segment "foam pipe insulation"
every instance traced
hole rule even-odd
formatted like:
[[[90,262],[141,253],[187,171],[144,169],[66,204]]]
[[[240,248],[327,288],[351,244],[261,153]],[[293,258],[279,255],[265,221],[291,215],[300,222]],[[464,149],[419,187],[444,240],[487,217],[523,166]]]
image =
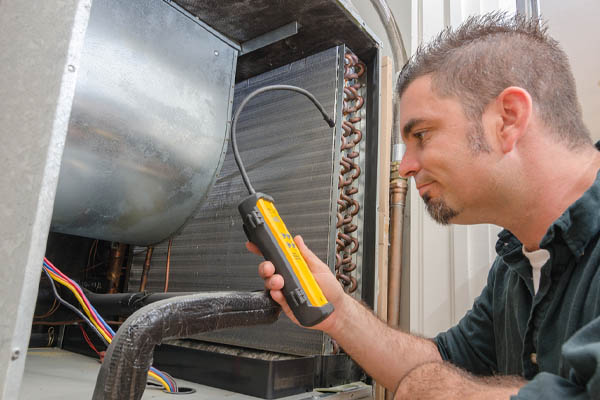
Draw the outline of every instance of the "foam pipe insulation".
[[[137,292],[109,294],[102,294],[96,293],[83,289],[86,296],[99,313],[104,316],[122,316],[127,317],[143,307],[155,302],[175,297],[188,296],[197,292],[169,292],[165,293]]]
[[[118,330],[106,352],[105,358],[100,370],[93,395],[93,400],[140,400],[146,385],[148,371],[151,365],[154,347],[161,343],[163,339],[184,338],[203,332],[232,327],[273,323],[277,318],[281,308],[264,292],[207,292],[162,300],[148,305],[138,310],[127,319]]]

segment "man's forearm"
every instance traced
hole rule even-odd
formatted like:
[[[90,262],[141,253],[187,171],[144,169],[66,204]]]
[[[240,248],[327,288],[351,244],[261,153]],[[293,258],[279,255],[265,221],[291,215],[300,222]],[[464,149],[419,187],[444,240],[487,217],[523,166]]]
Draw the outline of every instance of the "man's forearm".
[[[327,333],[334,338],[344,350],[348,354],[376,381],[391,390],[395,390],[398,384],[404,375],[419,365],[430,362],[441,361],[441,357],[434,342],[390,328],[375,316],[372,312],[349,296],[344,299],[344,308],[336,309],[337,317],[335,326]]]
[[[517,394],[521,386],[527,383],[522,377],[513,376],[476,377],[446,362],[434,362],[421,365],[408,372],[401,381],[395,395],[395,400],[421,400],[450,399],[473,400],[477,399],[494,400],[507,400],[513,395]]]

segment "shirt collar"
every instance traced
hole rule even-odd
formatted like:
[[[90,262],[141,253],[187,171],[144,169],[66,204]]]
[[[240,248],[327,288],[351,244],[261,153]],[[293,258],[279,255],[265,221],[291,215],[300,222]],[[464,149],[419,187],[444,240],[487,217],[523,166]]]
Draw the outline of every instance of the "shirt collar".
[[[560,216],[550,227],[540,243],[540,247],[548,247],[553,240],[560,235],[572,253],[578,258],[582,256],[588,244],[597,234],[600,230],[600,171],[598,171],[596,178],[592,186]]]
[[[520,241],[509,231],[504,228],[498,235],[498,240],[496,244],[496,251],[498,255],[502,257],[511,253],[516,249],[520,249],[522,245]]]

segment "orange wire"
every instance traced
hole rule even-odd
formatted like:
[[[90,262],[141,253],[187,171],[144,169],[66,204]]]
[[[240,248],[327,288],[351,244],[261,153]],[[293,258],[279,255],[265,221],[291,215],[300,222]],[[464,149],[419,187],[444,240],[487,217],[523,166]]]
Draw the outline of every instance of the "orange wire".
[[[59,306],[57,299],[55,298],[50,308],[45,314],[39,315],[34,315],[33,319],[39,319],[46,318],[50,316],[56,312],[58,310]]]
[[[168,248],[167,252],[166,265],[165,277],[164,290],[165,294],[168,290],[169,279],[170,269],[170,259],[172,243],[173,239],[170,239],[168,243]]]

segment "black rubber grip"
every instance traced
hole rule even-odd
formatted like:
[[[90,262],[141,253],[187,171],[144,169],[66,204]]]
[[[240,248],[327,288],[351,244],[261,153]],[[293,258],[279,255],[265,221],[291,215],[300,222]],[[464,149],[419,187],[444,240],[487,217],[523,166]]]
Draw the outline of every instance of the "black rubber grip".
[[[263,215],[259,207],[257,206],[259,199],[264,199],[273,205],[274,202],[272,198],[262,193],[256,193],[244,199],[238,206],[243,222],[243,227],[249,241],[255,244],[261,251],[265,259],[273,263],[277,274],[281,275],[284,280],[284,286],[282,291],[296,319],[304,326],[312,326],[322,321],[333,312],[334,308],[324,297],[318,285],[314,282],[324,301],[320,306],[311,303],[310,298],[303,287],[290,262],[286,256],[275,236],[277,232],[273,232],[266,220],[267,216]],[[286,245],[296,247],[289,232],[285,228],[285,232],[278,232],[284,236]],[[312,275],[308,267],[306,270],[312,280]],[[297,256],[301,257],[298,250]]]

